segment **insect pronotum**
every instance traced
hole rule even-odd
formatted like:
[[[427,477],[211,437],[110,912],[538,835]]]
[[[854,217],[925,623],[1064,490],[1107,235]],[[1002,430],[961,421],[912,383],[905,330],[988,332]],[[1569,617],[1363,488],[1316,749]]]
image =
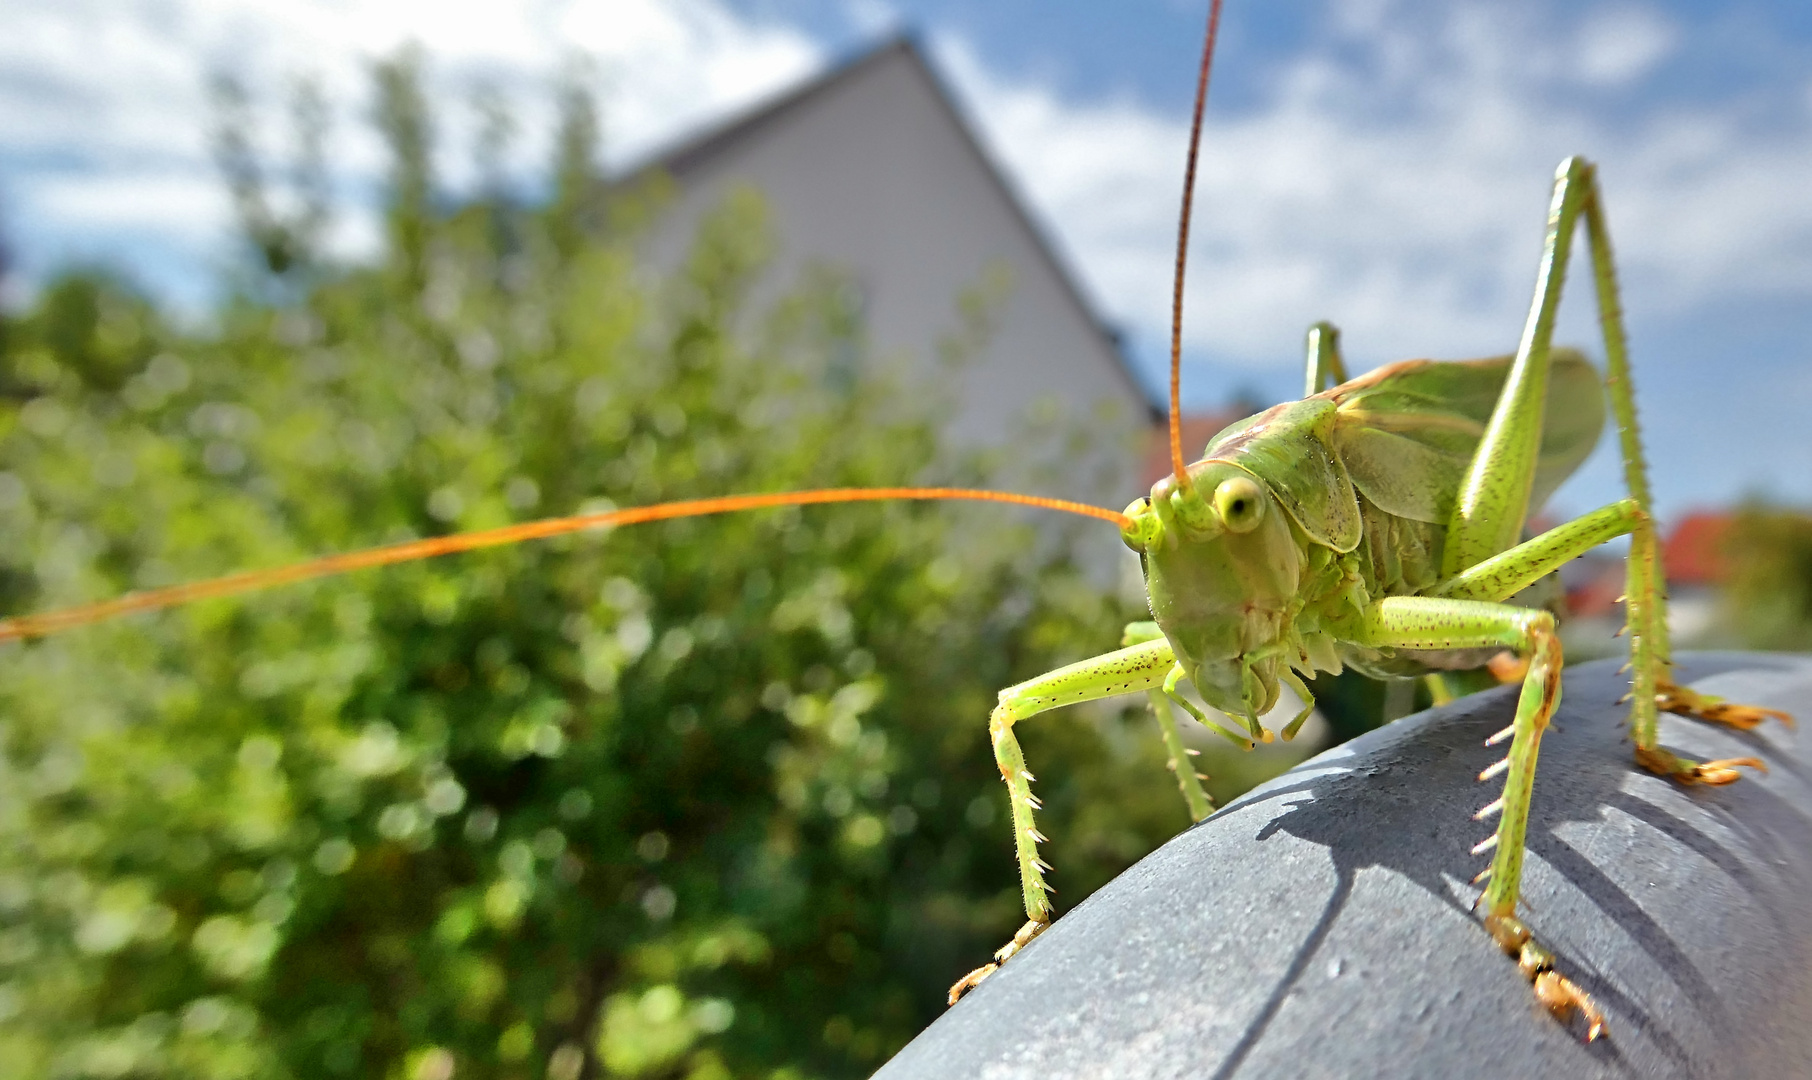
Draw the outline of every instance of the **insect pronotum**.
[[[1469,362],[1402,361],[1348,381],[1334,328],[1321,322],[1309,331],[1306,395],[1222,430],[1193,464],[1185,460],[1179,425],[1181,319],[1185,258],[1201,125],[1222,3],[1212,0],[1200,65],[1178,229],[1169,392],[1169,473],[1122,512],[1059,499],[1004,492],[945,488],[836,489],[737,495],[577,515],[380,547],[0,621],[0,641],[45,635],[114,617],[366,568],[597,528],[783,506],[900,499],[979,500],[1032,506],[1112,521],[1141,559],[1153,621],[1130,625],[1122,647],[1003,690],[989,723],[995,757],[1007,786],[1027,922],[988,962],[951,987],[952,1003],[1023,949],[1052,919],[1029,771],[1014,733],[1015,724],[1067,703],[1147,692],[1192,817],[1212,812],[1177,732],[1172,704],[1242,747],[1271,739],[1259,722],[1287,684],[1312,708],[1304,679],[1349,667],[1377,676],[1399,677],[1479,666],[1506,649],[1522,658],[1515,722],[1489,741],[1509,744],[1506,756],[1479,776],[1504,786],[1475,817],[1497,823],[1474,850],[1492,861],[1479,876],[1484,927],[1531,981],[1537,998],[1559,1017],[1582,1016],[1590,1039],[1604,1031],[1602,1013],[1531,936],[1516,914],[1532,784],[1542,733],[1558,701],[1561,649],[1551,614],[1507,604],[1509,597],[1585,551],[1620,535],[1631,537],[1627,588],[1632,677],[1631,731],[1638,765],[1684,784],[1731,783],[1753,759],[1695,762],[1678,758],[1657,744],[1657,713],[1665,709],[1748,728],[1783,712],[1717,702],[1671,680],[1661,575],[1612,257],[1596,169],[1581,157],[1565,160],[1556,174],[1535,295],[1520,344],[1514,355]],[[1524,541],[1529,514],[1586,457],[1602,430],[1607,397],[1618,431],[1627,497]],[[1576,233],[1583,225],[1608,371],[1603,379],[1578,353],[1551,348],[1552,329]],[[1178,689],[1184,681],[1240,730],[1213,721]],[[1307,707],[1280,734],[1291,738],[1309,714]]]

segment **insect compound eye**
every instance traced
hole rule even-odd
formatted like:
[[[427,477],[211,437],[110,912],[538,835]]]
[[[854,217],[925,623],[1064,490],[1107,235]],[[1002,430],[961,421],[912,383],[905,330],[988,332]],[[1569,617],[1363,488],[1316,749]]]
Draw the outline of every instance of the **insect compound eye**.
[[[1159,525],[1156,515],[1151,509],[1149,498],[1141,498],[1129,504],[1123,513],[1132,521],[1122,532],[1123,540],[1129,548],[1143,556]]]
[[[1232,532],[1241,533],[1249,531],[1258,525],[1263,516],[1264,504],[1263,496],[1256,482],[1247,477],[1239,476],[1222,481],[1215,490],[1213,501],[1217,513],[1225,527]]]

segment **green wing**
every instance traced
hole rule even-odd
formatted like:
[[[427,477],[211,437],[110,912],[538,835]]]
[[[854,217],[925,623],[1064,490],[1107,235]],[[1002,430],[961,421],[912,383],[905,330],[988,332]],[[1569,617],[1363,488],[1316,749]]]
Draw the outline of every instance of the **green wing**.
[[[1394,516],[1444,525],[1449,521],[1459,487],[1511,368],[1512,356],[1465,362],[1407,361],[1386,366],[1318,396],[1338,405],[1333,441],[1355,486],[1371,502]],[[1532,515],[1592,451],[1605,421],[1604,393],[1596,369],[1576,350],[1557,349],[1552,352],[1539,457],[1529,505]]]

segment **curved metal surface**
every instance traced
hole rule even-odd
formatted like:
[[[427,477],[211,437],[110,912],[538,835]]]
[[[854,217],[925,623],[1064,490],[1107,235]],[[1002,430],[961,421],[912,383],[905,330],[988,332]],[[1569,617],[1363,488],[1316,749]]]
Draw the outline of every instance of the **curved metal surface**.
[[[1609,1015],[1609,1037],[1588,1045],[1536,1005],[1529,986],[1468,912],[1476,891],[1466,883],[1485,863],[1467,850],[1489,831],[1469,816],[1499,791],[1472,778],[1499,755],[1481,744],[1512,715],[1511,687],[1410,717],[1312,759],[1175,838],[1089,898],[905,1048],[876,1075],[887,1080],[939,1077],[1623,1077],[1812,1076],[1812,760],[1793,732],[1772,723],[1750,734],[1665,715],[1661,742],[1692,758],[1760,756],[1771,770],[1724,788],[1683,789],[1633,768],[1620,698],[1628,688],[1615,659],[1569,669],[1536,781],[1521,909],[1527,923]],[[1812,722],[1812,658],[1705,653],[1681,658],[1679,680],[1706,692],[1788,710]]]

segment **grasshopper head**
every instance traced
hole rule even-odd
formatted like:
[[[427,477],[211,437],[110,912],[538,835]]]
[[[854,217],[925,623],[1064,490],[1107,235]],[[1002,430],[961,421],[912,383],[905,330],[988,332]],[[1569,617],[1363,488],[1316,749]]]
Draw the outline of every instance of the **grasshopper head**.
[[[1190,467],[1185,484],[1168,475],[1153,486],[1151,496],[1128,507],[1127,544],[1142,555],[1152,614],[1199,694],[1213,707],[1234,715],[1256,717],[1270,710],[1278,699],[1278,674],[1286,610],[1299,584],[1303,567],[1303,546],[1270,488],[1254,474],[1229,461],[1201,461]]]

